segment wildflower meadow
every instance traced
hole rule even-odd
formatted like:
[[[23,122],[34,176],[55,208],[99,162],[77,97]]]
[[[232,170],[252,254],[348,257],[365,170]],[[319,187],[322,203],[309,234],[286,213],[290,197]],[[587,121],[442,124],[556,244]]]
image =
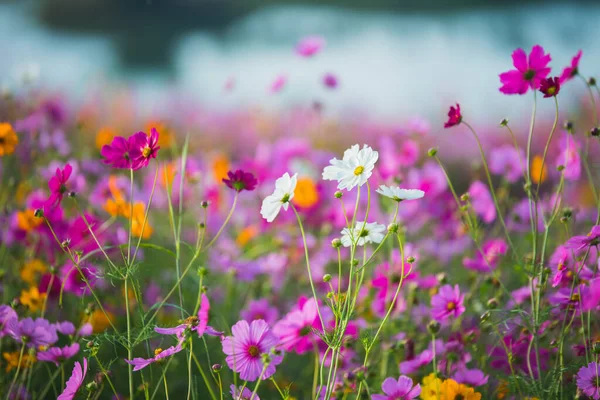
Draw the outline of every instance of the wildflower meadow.
[[[499,84],[497,95],[509,104],[521,95],[529,100],[530,108],[514,107],[503,121],[478,122],[459,99],[431,121],[413,119],[394,127],[362,113],[332,120],[325,112],[326,102],[267,112],[249,109],[214,111],[175,95],[161,111],[149,113],[125,94],[108,90],[78,99],[35,85],[24,85],[0,98],[0,393],[4,399],[44,399],[355,400],[600,399],[599,251],[600,239],[600,122],[600,91],[590,71],[580,70],[581,50],[567,66],[554,65],[549,50],[537,45],[506,54],[506,70],[488,76]],[[302,61],[324,52],[324,38],[310,35],[292,49]],[[267,90],[273,96],[294,82],[277,75]],[[333,91],[342,83],[333,72],[318,78],[325,89]],[[566,92],[579,100],[560,102]],[[224,91],[234,90],[234,82],[227,82]]]

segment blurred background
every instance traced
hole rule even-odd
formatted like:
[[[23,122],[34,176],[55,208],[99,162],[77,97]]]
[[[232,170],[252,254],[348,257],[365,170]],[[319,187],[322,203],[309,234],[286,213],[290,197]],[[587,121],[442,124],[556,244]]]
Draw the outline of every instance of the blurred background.
[[[547,1],[515,0],[190,0],[39,0],[0,0],[0,85],[5,91],[32,79],[73,96],[80,96],[92,88],[107,85],[132,89],[142,104],[152,108],[159,99],[174,92],[197,100],[211,107],[229,109],[244,107],[279,108],[321,102],[331,111],[365,110],[381,119],[403,116],[443,117],[450,103],[459,101],[474,119],[502,118],[507,114],[528,117],[531,98],[507,98],[498,92],[499,83],[497,75],[511,67],[510,53],[517,47],[529,48],[540,43],[553,57],[552,66],[558,74],[580,48],[584,53],[580,70],[587,76],[597,73],[600,55],[597,39],[600,35],[600,2],[580,0]],[[294,51],[295,44],[306,35],[320,35],[327,41],[324,50],[312,59],[301,58]],[[325,73],[334,73],[340,85],[334,91],[325,87],[321,79]],[[270,84],[281,74],[288,79],[282,92],[269,93]],[[585,89],[580,83],[562,97],[573,99]],[[521,105],[527,108],[518,113],[513,111]],[[554,112],[549,101],[547,112]]]

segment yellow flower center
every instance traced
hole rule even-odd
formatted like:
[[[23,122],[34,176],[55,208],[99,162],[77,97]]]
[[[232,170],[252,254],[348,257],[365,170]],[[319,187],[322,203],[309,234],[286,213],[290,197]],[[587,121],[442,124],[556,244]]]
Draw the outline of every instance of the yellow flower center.
[[[152,149],[150,147],[146,146],[142,151],[142,155],[146,158],[148,158],[150,155],[152,151]]]
[[[155,348],[154,355],[157,356],[163,351],[162,348],[157,348],[156,350]]]
[[[259,348],[255,345],[253,345],[248,348],[248,353],[253,357],[255,357],[259,355]]]
[[[456,306],[456,303],[452,301],[450,301],[447,305],[447,307],[446,307],[448,311],[452,311],[455,310]]]
[[[358,176],[362,174],[364,170],[364,167],[363,166],[359,166],[355,168],[354,173],[355,176]]]

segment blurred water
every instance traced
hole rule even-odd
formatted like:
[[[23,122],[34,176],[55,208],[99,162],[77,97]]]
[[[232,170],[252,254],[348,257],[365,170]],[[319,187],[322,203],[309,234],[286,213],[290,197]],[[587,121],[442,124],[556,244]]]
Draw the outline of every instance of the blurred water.
[[[82,94],[88,86],[108,78],[125,81],[137,90],[148,106],[172,87],[216,107],[258,106],[272,108],[322,101],[332,110],[367,109],[383,118],[401,115],[440,115],[450,102],[458,101],[479,118],[493,118],[527,113],[514,111],[520,107],[529,108],[530,98],[507,98],[498,92],[498,73],[511,68],[510,54],[514,48],[542,44],[552,55],[557,75],[579,48],[584,50],[581,72],[588,75],[598,74],[600,51],[597,40],[600,35],[600,5],[574,6],[566,4],[542,7],[532,6],[500,10],[494,9],[458,13],[394,15],[381,13],[359,13],[330,8],[285,7],[260,10],[217,34],[204,32],[190,33],[178,43],[174,51],[174,73],[158,70],[126,71],[121,68],[114,48],[108,37],[76,36],[47,31],[29,18],[25,8],[14,4],[0,6],[0,48],[3,56],[0,65],[0,81],[5,86],[14,86],[24,71],[39,69],[40,79],[52,86]],[[326,49],[314,59],[303,59],[294,54],[293,47],[300,37],[318,33],[327,39]],[[278,73],[288,76],[288,84],[280,94],[270,94],[267,89]],[[340,87],[334,91],[324,89],[320,79],[326,71],[339,75]],[[233,77],[236,87],[230,92],[223,91],[224,83]],[[564,89],[567,98],[583,87],[576,84]]]

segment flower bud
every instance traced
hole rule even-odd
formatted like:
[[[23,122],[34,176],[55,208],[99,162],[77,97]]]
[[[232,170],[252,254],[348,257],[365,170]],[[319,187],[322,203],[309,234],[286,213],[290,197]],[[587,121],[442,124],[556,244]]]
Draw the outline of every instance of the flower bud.
[[[465,193],[461,195],[460,199],[462,202],[466,202],[470,200],[470,196],[469,193]]]
[[[430,334],[434,335],[438,333],[440,331],[441,325],[438,321],[432,320],[427,325],[427,330],[428,330]]]
[[[209,203],[208,201],[207,201],[202,201],[200,204],[201,207],[206,209],[207,207],[208,209]]]
[[[198,225],[198,228],[201,230],[205,229],[206,226],[204,222],[200,222]]]
[[[557,171],[560,172],[562,172],[565,168],[565,166],[563,165],[558,165],[557,167]]]
[[[212,367],[213,372],[217,373],[221,371],[222,367],[222,365],[220,364],[214,364]]]
[[[399,225],[396,223],[392,223],[388,225],[387,230],[390,233],[397,233],[399,228]]]
[[[323,277],[323,282],[325,282],[326,283],[331,281],[332,277],[330,274],[325,274]]]
[[[88,391],[90,392],[94,392],[98,388],[98,384],[94,381],[91,381],[85,386]]]
[[[76,196],[76,192],[72,191],[68,193],[68,197],[71,198],[75,198]]]
[[[563,125],[564,129],[568,131],[569,133],[573,133],[574,127],[574,125],[572,121],[568,120],[566,120]]]
[[[34,212],[34,216],[38,218],[43,218],[44,216],[44,214],[43,209],[35,209]]]
[[[595,86],[596,84],[596,79],[594,77],[590,77],[588,80],[589,85],[591,86]]]
[[[492,298],[487,301],[487,305],[488,309],[496,309],[498,306],[498,301],[496,298]]]
[[[442,272],[443,273],[439,273],[435,276],[440,285],[447,283],[447,276],[446,274]]]
[[[504,126],[503,127],[508,125],[508,120],[505,118],[503,118],[500,123],[500,126]]]
[[[334,193],[334,197],[337,199],[341,199],[343,196],[343,192],[338,190]]]
[[[437,155],[438,151],[438,149],[436,148],[430,148],[428,151],[428,156],[433,157]]]
[[[208,273],[208,271],[206,267],[199,267],[197,271],[198,276],[200,276],[202,277],[207,275]]]
[[[340,239],[338,238],[334,238],[331,243],[332,247],[335,248],[340,248],[342,245],[342,243]]]
[[[600,129],[597,127],[595,127],[591,129],[590,134],[592,136],[596,137],[600,136]]]
[[[61,247],[64,248],[68,248],[71,242],[71,240],[69,239],[64,240],[61,244]]]
[[[410,263],[414,263],[416,259],[414,258],[416,257],[410,256],[406,259],[406,262]]]

